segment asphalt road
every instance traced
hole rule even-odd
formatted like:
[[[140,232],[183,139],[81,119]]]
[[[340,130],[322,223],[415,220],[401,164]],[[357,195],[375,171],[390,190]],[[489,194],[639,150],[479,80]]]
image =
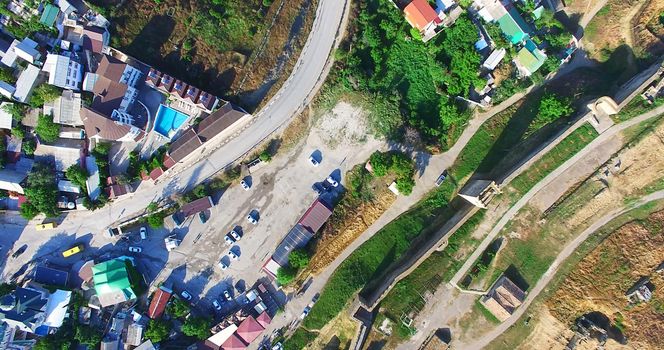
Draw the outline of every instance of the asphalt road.
[[[629,211],[653,201],[664,199],[664,191],[658,191],[642,198],[634,204],[616,209],[597,220],[589,227],[566,246],[559,254],[549,268],[542,277],[528,294],[522,305],[505,321],[488,333],[484,335],[473,343],[469,344],[466,348],[471,349],[479,349],[484,347],[503,333],[511,326],[527,311],[528,307],[532,302],[542,291],[556,274],[562,263],[591,235],[617,217]]]
[[[298,114],[311,100],[324,80],[329,68],[327,64],[337,37],[348,1],[332,0],[320,0],[312,30],[291,75],[282,87],[267,105],[253,117],[254,121],[238,136],[202,159],[180,171],[170,178],[164,179],[157,183],[143,182],[133,194],[115,201],[100,210],[70,213],[58,226],[57,230],[46,235],[41,232],[35,231],[33,223],[28,224],[18,216],[6,214],[0,224],[0,229],[12,231],[10,241],[17,244],[30,243],[26,256],[36,253],[35,249],[50,238],[51,234],[75,234],[77,238],[92,234],[92,242],[103,239],[100,234],[108,226],[143,212],[149,203],[169,196],[192,187],[216,173],[247,153]]]

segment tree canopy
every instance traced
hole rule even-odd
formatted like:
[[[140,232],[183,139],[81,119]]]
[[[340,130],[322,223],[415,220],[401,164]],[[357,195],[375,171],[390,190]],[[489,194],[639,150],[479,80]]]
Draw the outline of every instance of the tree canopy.
[[[34,166],[27,179],[27,185],[25,189],[25,194],[28,201],[21,205],[21,215],[27,219],[31,219],[39,213],[43,213],[50,217],[54,217],[58,215],[57,204],[57,187],[55,183],[54,170],[42,164],[38,164]]]
[[[171,327],[171,323],[165,320],[161,319],[157,319],[155,320],[150,320],[147,328],[145,332],[145,337],[155,343],[161,342],[167,338],[170,332]]]
[[[54,123],[51,116],[47,116],[43,114],[40,114],[37,121],[37,125],[35,131],[43,141],[48,142],[54,142],[59,138],[60,128],[58,124]]]
[[[310,257],[309,255],[305,250],[301,249],[294,249],[289,255],[289,264],[293,267],[297,269],[303,268],[309,265]]]
[[[178,298],[176,298],[176,299],[169,304],[168,303],[167,309],[167,313],[176,318],[184,317],[185,316],[190,312],[190,308],[188,304],[184,301]]]
[[[202,340],[208,338],[210,335],[211,319],[206,317],[188,317],[182,325],[181,329],[184,334],[188,336],[195,337]]]
[[[298,271],[297,269],[290,266],[283,266],[285,267],[280,267],[277,271],[277,280],[278,284],[284,286],[289,284],[294,280],[296,276]]]

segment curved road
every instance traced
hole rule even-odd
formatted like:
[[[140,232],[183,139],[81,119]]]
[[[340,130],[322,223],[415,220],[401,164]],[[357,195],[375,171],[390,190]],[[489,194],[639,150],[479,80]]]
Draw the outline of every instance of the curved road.
[[[552,264],[535,286],[528,294],[522,305],[505,321],[473,343],[468,344],[467,348],[472,349],[479,349],[484,347],[503,333],[512,325],[527,311],[528,307],[547,285],[555,275],[562,263],[591,235],[614,219],[629,211],[653,201],[664,199],[664,190],[662,190],[643,197],[635,203],[629,206],[625,206],[616,209],[607,214],[596,221],[571,242],[561,251]]]
[[[78,236],[88,233],[97,234],[110,225],[142,213],[150,202],[166,198],[182,190],[192,187],[216,173],[247,153],[298,114],[311,100],[323,82],[329,70],[328,61],[345,18],[348,0],[320,0],[312,29],[291,75],[277,93],[266,106],[254,116],[252,122],[242,133],[208,155],[201,156],[202,159],[184,168],[155,184],[146,182],[142,183],[134,194],[115,201],[98,211],[89,211],[69,214],[58,227],[61,232],[76,232]],[[2,223],[6,224],[24,226],[26,221],[16,218],[9,218]],[[33,226],[26,226],[22,234],[33,232]],[[211,152],[204,147],[201,152]]]

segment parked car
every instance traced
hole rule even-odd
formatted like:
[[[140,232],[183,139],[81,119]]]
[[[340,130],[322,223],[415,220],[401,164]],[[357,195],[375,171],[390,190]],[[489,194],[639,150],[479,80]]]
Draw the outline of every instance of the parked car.
[[[239,241],[241,238],[241,237],[234,229],[229,232],[229,233],[235,241]]]
[[[437,179],[435,183],[437,185],[435,186],[440,186],[444,181],[446,178],[448,174],[447,170],[444,170]]]
[[[328,176],[326,180],[332,187],[336,187],[338,186],[338,182],[333,178],[330,176]]]
[[[22,246],[12,254],[12,258],[15,258],[19,256],[27,250],[28,245],[24,245]]]
[[[247,217],[247,221],[251,223],[252,224],[256,225],[258,222],[257,218],[256,218],[254,213],[252,212],[250,212]]]
[[[315,167],[319,166],[319,161],[314,158],[313,155],[308,158],[308,159],[311,164]]]
[[[229,290],[225,290],[223,293],[224,298],[228,301],[232,301],[232,298],[230,294]]]
[[[235,242],[235,239],[229,234],[224,235],[224,239],[226,243],[226,244],[231,245]]]
[[[143,240],[147,239],[147,228],[145,227],[141,227],[140,230],[140,238]]]
[[[248,191],[250,188],[249,184],[243,179],[240,182],[240,184],[245,191]]]
[[[180,294],[180,295],[184,300],[189,301],[192,299],[192,295],[188,292],[185,290],[183,290]]]
[[[133,246],[129,246],[128,248],[129,252],[136,253],[140,253],[142,252],[142,248],[140,247]]]
[[[325,193],[325,189],[321,183],[320,183],[317,182],[312,185],[312,188],[316,194],[321,195],[324,191]]]
[[[311,308],[310,306],[306,306],[301,315],[300,314],[300,319],[304,319],[308,314],[310,312]]]
[[[221,311],[222,307],[220,302],[216,299],[214,299],[212,303],[213,306],[215,310],[220,311]]]
[[[320,293],[316,293],[313,297],[311,301],[311,303],[312,305],[316,303],[318,300],[320,296]]]
[[[229,250],[228,255],[232,260],[237,260],[239,257],[236,253],[231,250]]]
[[[201,223],[204,224],[206,223],[208,219],[203,211],[199,212],[198,216]]]
[[[218,264],[218,265],[221,269],[222,271],[227,269],[228,267],[228,266],[222,259]]]
[[[180,212],[176,212],[171,216],[173,220],[177,227],[179,227],[183,224],[185,219],[181,213]]]

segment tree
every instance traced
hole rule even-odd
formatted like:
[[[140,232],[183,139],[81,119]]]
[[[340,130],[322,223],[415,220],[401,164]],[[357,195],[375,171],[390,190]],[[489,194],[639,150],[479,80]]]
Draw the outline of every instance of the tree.
[[[150,203],[149,203],[146,209],[148,212],[152,213],[156,212],[158,208],[158,204],[156,202],[152,202]]]
[[[13,73],[12,69],[8,67],[0,67],[0,80],[4,81],[10,84],[14,84],[16,82],[16,78]]]
[[[290,266],[286,266],[284,267],[280,267],[277,271],[277,280],[278,284],[284,286],[289,284],[293,281],[297,274],[297,269],[294,268]]]
[[[167,338],[170,332],[171,326],[170,322],[160,319],[152,320],[149,323],[145,333],[145,337],[150,340],[154,343],[160,342]]]
[[[563,99],[551,94],[547,94],[541,99],[535,123],[539,125],[545,125],[558,119],[564,116],[569,116],[573,111],[571,103],[568,99]]]
[[[20,215],[24,218],[28,220],[32,219],[39,214],[39,211],[32,203],[28,202],[24,202],[20,207]]]
[[[308,266],[310,260],[310,256],[309,255],[305,250],[301,249],[294,249],[289,255],[289,263],[293,268],[298,269]]]
[[[59,136],[60,130],[60,126],[52,121],[52,117],[40,114],[38,118],[37,125],[35,131],[41,138],[43,140],[47,142],[53,142],[57,140]]]
[[[97,348],[102,339],[101,332],[87,325],[80,324],[76,326],[74,338],[80,343],[87,345],[91,348]]]
[[[108,156],[110,152],[112,145],[110,142],[98,142],[95,147],[93,151],[94,155],[97,156]]]
[[[189,305],[185,302],[180,299],[176,299],[167,306],[167,313],[176,318],[179,318],[184,316],[187,315],[190,311]]]
[[[55,86],[47,84],[41,84],[35,89],[30,99],[30,106],[34,108],[38,108],[42,107],[45,103],[54,101],[56,99],[61,95],[62,90]]]
[[[268,162],[271,161],[272,157],[272,156],[268,150],[264,150],[264,151],[260,153],[259,158],[260,160],[264,162]]]
[[[27,185],[25,189],[25,194],[29,203],[23,203],[21,207],[21,215],[29,219],[34,218],[35,213],[43,213],[50,217],[54,217],[58,215],[57,204],[57,187],[55,183],[54,170],[44,165],[39,164],[34,167],[28,176],[27,181]]]
[[[162,227],[164,224],[164,217],[162,213],[153,213],[147,217],[147,221],[150,226],[150,227],[157,228]]]
[[[206,317],[190,317],[186,319],[181,328],[182,331],[185,335],[195,337],[202,340],[208,338],[210,335],[211,319]]]
[[[370,163],[372,168],[375,175],[379,177],[385,176],[389,170],[391,166],[391,158],[385,153],[379,151],[375,151],[370,157]]]
[[[80,166],[76,164],[71,166],[66,170],[65,174],[68,179],[83,189],[86,187],[86,183],[89,176],[87,170]]]

